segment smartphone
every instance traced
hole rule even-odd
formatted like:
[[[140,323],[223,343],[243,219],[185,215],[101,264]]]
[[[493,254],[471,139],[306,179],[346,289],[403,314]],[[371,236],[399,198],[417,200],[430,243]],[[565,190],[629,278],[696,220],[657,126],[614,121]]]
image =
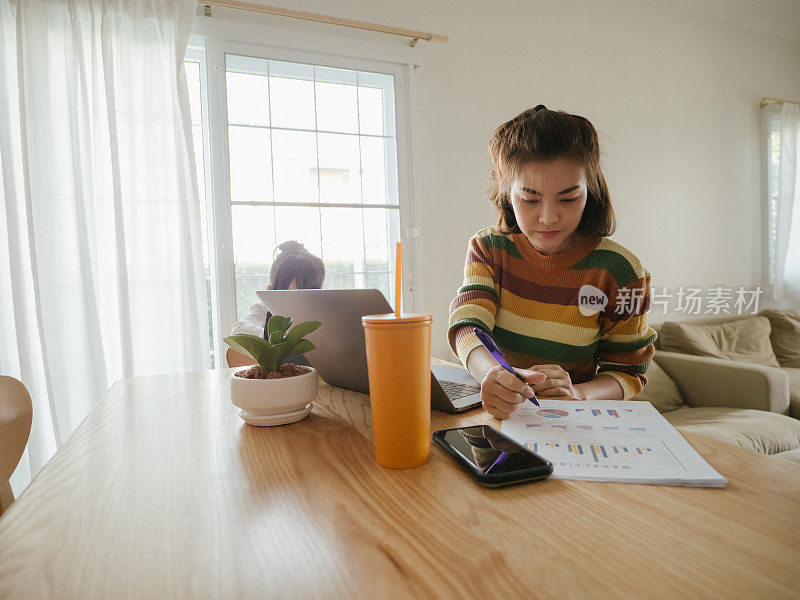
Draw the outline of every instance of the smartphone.
[[[479,425],[438,431],[433,434],[433,441],[449,454],[482,485],[488,487],[496,487],[544,479],[553,472],[553,466],[551,462],[536,454],[491,426]]]

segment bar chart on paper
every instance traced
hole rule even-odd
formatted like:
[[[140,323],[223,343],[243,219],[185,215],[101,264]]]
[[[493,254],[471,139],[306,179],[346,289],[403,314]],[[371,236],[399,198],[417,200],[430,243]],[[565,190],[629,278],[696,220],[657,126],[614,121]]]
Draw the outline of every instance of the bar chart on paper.
[[[545,456],[553,463],[556,469],[567,467],[603,471],[628,471],[638,466],[652,467],[658,465],[664,468],[682,468],[679,461],[665,445],[654,446],[637,444],[625,445],[609,444],[605,442],[594,442],[585,440],[558,442],[545,440],[528,442],[526,446],[535,453]]]
[[[726,482],[648,402],[620,401],[574,402],[540,399],[540,408],[528,403],[519,406],[501,426],[503,432],[552,462],[554,466],[553,478],[691,485],[720,486]]]

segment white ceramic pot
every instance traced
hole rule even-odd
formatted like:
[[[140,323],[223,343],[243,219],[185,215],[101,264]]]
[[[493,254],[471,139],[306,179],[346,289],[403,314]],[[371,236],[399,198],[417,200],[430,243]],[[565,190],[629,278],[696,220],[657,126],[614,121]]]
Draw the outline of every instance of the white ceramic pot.
[[[230,395],[232,403],[241,409],[239,413],[243,420],[249,424],[258,426],[277,425],[298,421],[309,414],[318,389],[318,379],[316,370],[311,367],[304,367],[310,371],[297,376],[275,379],[249,379],[237,377],[235,371],[230,377]]]

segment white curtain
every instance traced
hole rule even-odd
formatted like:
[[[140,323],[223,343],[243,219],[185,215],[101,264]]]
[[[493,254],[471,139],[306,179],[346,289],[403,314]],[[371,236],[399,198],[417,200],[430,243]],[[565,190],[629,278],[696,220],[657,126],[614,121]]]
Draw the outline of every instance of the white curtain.
[[[189,105],[183,62],[196,0],[0,0],[0,304],[0,373],[17,377],[30,389],[34,402],[34,423],[27,453],[11,481],[16,493],[32,478],[113,383],[124,377],[210,368],[208,321],[197,188],[192,145]]]
[[[800,156],[800,108],[797,104],[785,102],[782,106],[780,117],[780,152],[778,172],[779,176],[776,228],[775,269],[774,295],[776,299],[789,298],[800,299],[800,170],[798,163]]]

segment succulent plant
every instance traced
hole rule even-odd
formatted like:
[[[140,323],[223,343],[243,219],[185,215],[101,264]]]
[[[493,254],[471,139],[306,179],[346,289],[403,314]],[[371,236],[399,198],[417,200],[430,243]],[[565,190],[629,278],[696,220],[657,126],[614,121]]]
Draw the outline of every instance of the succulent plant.
[[[268,339],[249,334],[240,334],[227,337],[223,340],[234,350],[252,357],[265,372],[277,371],[288,357],[297,354],[308,352],[314,349],[315,345],[304,337],[318,328],[322,324],[317,321],[308,321],[300,323],[289,329],[292,324],[292,318],[273,314],[269,320],[267,327]]]

